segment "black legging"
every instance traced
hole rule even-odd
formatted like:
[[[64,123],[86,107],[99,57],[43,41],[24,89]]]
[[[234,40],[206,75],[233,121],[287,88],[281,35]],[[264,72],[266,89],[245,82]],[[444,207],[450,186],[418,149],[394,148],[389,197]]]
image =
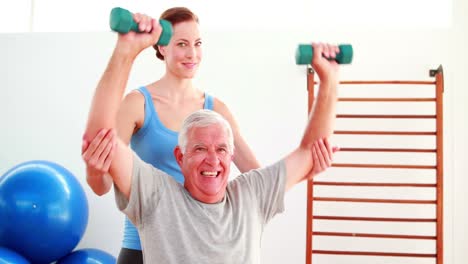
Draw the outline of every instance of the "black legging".
[[[117,260],[117,264],[143,264],[143,260],[142,251],[140,250],[136,250],[132,249],[122,248],[120,252]]]

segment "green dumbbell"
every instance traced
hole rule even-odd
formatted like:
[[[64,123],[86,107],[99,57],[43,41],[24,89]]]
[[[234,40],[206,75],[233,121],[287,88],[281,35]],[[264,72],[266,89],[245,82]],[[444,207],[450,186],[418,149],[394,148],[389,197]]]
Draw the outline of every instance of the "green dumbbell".
[[[110,17],[110,27],[113,31],[121,33],[128,33],[129,31],[140,32],[138,28],[138,24],[133,20],[133,16],[131,12],[125,9],[118,7],[116,7],[111,10]],[[170,22],[162,19],[158,21],[162,27],[162,32],[158,41],[157,44],[158,45],[166,46],[169,42],[172,36],[173,32],[172,26]]]
[[[306,65],[311,64],[313,56],[313,49],[312,45],[308,44],[301,44],[297,47],[295,56],[296,62],[296,64],[301,65]],[[342,64],[349,64],[352,62],[353,56],[353,50],[352,45],[348,44],[342,44],[338,46],[340,51],[336,56],[334,59],[337,63]]]

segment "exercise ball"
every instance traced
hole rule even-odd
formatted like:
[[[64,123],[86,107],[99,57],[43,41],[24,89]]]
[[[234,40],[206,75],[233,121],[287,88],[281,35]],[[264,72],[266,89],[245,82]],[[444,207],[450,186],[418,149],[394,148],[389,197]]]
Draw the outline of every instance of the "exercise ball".
[[[13,251],[3,247],[0,247],[0,264],[30,264],[30,262],[23,257],[17,253]]]
[[[56,264],[115,264],[116,262],[115,257],[104,251],[97,249],[88,248],[84,249],[80,249],[73,252],[59,260]]]
[[[0,245],[15,251],[33,263],[50,263],[66,255],[73,250],[82,238],[88,223],[88,204],[84,190],[73,174],[67,169],[56,163],[48,161],[29,161],[20,164],[7,171],[0,179]]]

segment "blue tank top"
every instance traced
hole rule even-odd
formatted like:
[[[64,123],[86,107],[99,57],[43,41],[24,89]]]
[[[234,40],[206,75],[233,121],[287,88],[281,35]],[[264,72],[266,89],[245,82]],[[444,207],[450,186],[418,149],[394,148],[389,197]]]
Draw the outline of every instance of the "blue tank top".
[[[130,144],[132,149],[137,153],[142,160],[167,173],[173,177],[178,182],[183,183],[184,178],[177,163],[173,154],[173,151],[177,144],[178,140],[178,132],[169,129],[162,124],[155,109],[151,95],[146,87],[141,87],[137,90],[144,95],[145,101],[145,115],[142,127],[132,136]],[[123,248],[141,250],[140,239],[136,228],[126,216],[125,221],[123,244]],[[204,109],[208,109],[213,110],[213,97],[205,93],[205,98]]]

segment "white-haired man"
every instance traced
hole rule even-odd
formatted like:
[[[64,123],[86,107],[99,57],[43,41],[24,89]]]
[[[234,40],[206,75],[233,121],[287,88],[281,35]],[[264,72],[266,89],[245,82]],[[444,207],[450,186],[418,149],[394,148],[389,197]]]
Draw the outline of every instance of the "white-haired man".
[[[219,114],[209,111],[198,111],[189,116],[184,122],[174,154],[185,178],[184,186],[175,182],[171,177],[141,160],[131,149],[115,136],[115,117],[125,89],[126,80],[119,77],[122,69],[129,70],[132,61],[140,51],[158,41],[160,29],[157,21],[152,21],[150,33],[143,33],[130,38],[119,38],[118,45],[126,46],[119,51],[126,51],[112,60],[96,89],[84,137],[85,145],[83,157],[86,162],[99,162],[109,167],[109,172],[114,182],[117,205],[137,227],[141,238],[145,263],[259,263],[261,235],[265,224],[275,215],[283,211],[283,194],[294,185],[309,178],[330,166],[333,151],[326,139],[332,134],[337,99],[338,69],[336,62],[326,60],[323,56],[335,58],[338,48],[334,45],[314,44],[314,57],[312,63],[321,81],[316,103],[310,117],[300,145],[288,155],[272,165],[245,173],[228,182],[230,167],[234,153],[231,127]]]

